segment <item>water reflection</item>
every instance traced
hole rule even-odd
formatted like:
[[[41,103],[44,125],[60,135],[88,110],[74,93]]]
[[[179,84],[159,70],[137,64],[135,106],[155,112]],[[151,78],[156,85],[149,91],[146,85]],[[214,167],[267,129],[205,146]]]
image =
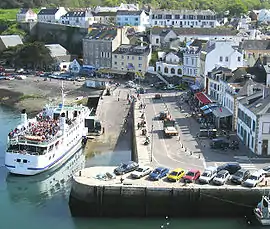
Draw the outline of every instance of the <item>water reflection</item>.
[[[85,156],[83,150],[79,150],[76,154],[60,167],[52,171],[48,171],[44,173],[33,176],[17,176],[12,174],[8,174],[6,178],[7,190],[12,201],[16,203],[25,201],[35,205],[44,202],[48,199],[50,199],[54,196],[59,192],[64,192],[68,193],[70,189],[70,183],[73,174],[80,169],[84,168],[85,164]]]

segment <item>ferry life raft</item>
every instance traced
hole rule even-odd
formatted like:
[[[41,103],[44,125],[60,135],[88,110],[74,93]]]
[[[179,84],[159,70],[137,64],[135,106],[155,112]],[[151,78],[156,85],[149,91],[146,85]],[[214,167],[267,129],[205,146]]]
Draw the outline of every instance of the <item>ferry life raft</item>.
[[[27,140],[34,141],[39,141],[40,142],[44,140],[42,137],[43,136],[35,136],[27,135],[23,137]]]

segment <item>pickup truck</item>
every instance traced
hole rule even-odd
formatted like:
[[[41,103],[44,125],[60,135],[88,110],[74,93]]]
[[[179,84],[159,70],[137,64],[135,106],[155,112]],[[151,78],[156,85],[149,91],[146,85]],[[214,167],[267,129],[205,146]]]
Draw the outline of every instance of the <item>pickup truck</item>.
[[[177,128],[176,127],[175,120],[164,120],[163,123],[163,128],[165,136],[169,137],[172,136],[177,136],[178,134]]]

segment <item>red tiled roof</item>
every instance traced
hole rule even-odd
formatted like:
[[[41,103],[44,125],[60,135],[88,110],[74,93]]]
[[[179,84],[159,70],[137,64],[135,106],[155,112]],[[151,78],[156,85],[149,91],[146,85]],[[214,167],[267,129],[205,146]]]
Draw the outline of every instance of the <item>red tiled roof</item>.
[[[195,96],[199,101],[205,105],[211,103],[212,102],[203,92],[199,92],[195,94]]]

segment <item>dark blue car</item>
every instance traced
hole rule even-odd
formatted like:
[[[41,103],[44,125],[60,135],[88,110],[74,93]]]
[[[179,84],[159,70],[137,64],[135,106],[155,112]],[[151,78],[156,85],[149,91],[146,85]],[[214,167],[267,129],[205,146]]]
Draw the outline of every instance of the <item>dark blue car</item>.
[[[150,173],[149,178],[151,180],[158,180],[164,177],[168,174],[169,170],[168,168],[160,167],[157,168]]]

